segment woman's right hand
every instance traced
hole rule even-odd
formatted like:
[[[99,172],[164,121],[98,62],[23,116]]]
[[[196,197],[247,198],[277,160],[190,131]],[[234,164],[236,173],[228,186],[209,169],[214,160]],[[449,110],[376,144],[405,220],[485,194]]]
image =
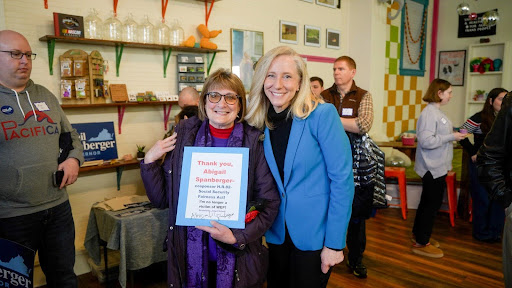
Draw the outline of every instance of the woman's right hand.
[[[455,137],[455,141],[460,141],[466,138],[468,134],[466,133],[454,132],[453,134]]]
[[[150,149],[146,154],[144,159],[144,163],[148,164],[153,162],[159,159],[166,153],[172,151],[175,147],[175,146],[177,135],[175,132],[173,135],[162,140],[158,140]]]

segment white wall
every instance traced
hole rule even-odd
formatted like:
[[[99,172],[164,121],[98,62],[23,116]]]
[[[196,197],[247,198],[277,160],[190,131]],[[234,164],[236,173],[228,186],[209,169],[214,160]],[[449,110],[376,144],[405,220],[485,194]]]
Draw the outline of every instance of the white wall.
[[[33,64],[32,78],[36,83],[43,84],[55,94],[59,95],[59,70],[58,56],[70,49],[82,49],[89,53],[97,49],[109,63],[110,70],[104,78],[112,83],[127,83],[128,90],[143,91],[149,90],[156,91],[167,90],[176,93],[176,57],[172,57],[167,70],[167,78],[163,78],[162,65],[162,52],[158,50],[125,48],[123,53],[119,77],[115,77],[115,48],[106,46],[84,45],[61,43],[56,44],[53,76],[49,75],[48,68],[47,44],[38,40],[45,35],[54,35],[52,12],[86,16],[90,8],[100,9],[100,18],[105,19],[111,16],[108,12],[112,9],[112,1],[97,0],[79,1],[55,0],[48,1],[49,9],[44,9],[43,1],[24,0],[10,1],[0,0],[0,28],[15,30],[25,35],[31,44],[33,52],[39,54]],[[264,31],[264,48],[266,52],[279,44],[279,19],[299,23],[299,45],[289,45],[302,54],[335,58],[348,52],[348,18],[346,14],[350,1],[342,1],[342,9],[334,9],[298,0],[224,0],[215,2],[208,25],[210,29],[222,29],[223,33],[211,41],[229,52],[217,54],[212,70],[231,67],[230,46],[230,28]],[[161,106],[149,106],[147,107],[127,107],[122,126],[122,135],[117,132],[117,111],[116,107],[68,109],[65,111],[72,123],[113,121],[115,124],[119,158],[125,154],[136,154],[136,144],[143,144],[149,147],[164,135],[163,122],[163,110]],[[68,188],[76,227],[76,247],[79,258],[83,253],[83,244],[90,207],[94,203],[110,197],[136,193],[144,194],[138,168],[123,172],[121,192],[116,191],[116,175],[113,169],[81,174],[77,182]],[[175,18],[180,20],[186,36],[195,35],[199,43],[199,34],[196,29],[198,24],[204,23],[204,3],[190,0],[169,1],[166,18],[169,26]],[[118,3],[118,14],[123,22],[128,14],[132,13],[136,21],[140,22],[145,14],[149,15],[155,25],[161,17],[160,1],[142,0],[123,0]],[[321,27],[322,48],[304,46],[304,28],[305,24]],[[310,74],[322,77],[328,86],[332,84],[332,64],[309,62],[308,67]],[[325,48],[325,28],[341,30],[341,49],[337,50]],[[82,266],[76,267],[78,273],[89,272]],[[78,263],[84,262],[77,258]]]
[[[470,6],[472,12],[479,13],[491,10],[497,8],[500,16],[500,20],[497,25],[496,35],[488,36],[465,38],[457,38],[458,24],[458,15],[455,9],[462,1],[449,0],[441,0],[439,6],[439,12],[438,51],[455,50],[461,50],[468,49],[468,45],[479,43],[479,38],[490,38],[490,42],[499,42],[512,40],[512,34],[509,29],[512,25],[512,3],[510,0],[466,1]],[[447,112],[455,126],[460,126],[466,120],[464,116],[466,88],[465,86],[454,86],[453,91],[454,96],[449,103],[441,108],[446,114]],[[512,82],[506,87],[502,87],[508,90],[512,90]],[[510,64],[507,69],[511,69]],[[436,62],[438,61],[438,54],[437,57]]]

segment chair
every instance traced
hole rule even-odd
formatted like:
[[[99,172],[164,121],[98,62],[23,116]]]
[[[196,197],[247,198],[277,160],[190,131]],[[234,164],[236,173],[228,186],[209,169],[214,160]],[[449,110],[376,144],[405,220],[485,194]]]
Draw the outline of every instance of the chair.
[[[452,171],[449,171],[446,176],[447,190],[448,210],[440,210],[440,212],[444,212],[449,213],[450,221],[452,227],[456,226],[455,225],[455,221],[454,220],[456,216],[457,210],[457,195],[455,181],[456,177],[456,173]]]
[[[400,201],[400,204],[389,204],[389,206],[401,206],[402,216],[404,220],[406,219],[407,207],[407,200],[406,175],[405,173],[406,169],[402,167],[385,167],[385,178],[397,178],[398,182],[400,197],[395,199],[397,199]]]

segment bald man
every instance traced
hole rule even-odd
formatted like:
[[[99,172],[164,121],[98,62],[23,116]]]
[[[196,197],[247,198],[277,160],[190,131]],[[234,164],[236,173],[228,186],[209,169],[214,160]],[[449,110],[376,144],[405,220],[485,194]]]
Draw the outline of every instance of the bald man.
[[[47,89],[31,80],[32,61],[36,58],[26,38],[15,31],[1,30],[0,35],[0,124],[1,129],[0,144],[0,237],[16,242],[39,252],[39,258],[42,269],[46,275],[47,287],[77,287],[76,275],[73,270],[75,259],[75,227],[65,186],[72,184],[76,181],[80,165],[83,161],[83,148],[76,131],[72,127],[62,110],[56,97]],[[71,141],[71,150],[65,155],[60,155],[59,142],[61,135]],[[64,175],[60,184],[53,181],[53,173],[61,169]]]
[[[199,102],[199,96],[200,96],[197,90],[191,87],[185,87],[179,94],[178,104],[182,109],[186,106],[198,106]]]

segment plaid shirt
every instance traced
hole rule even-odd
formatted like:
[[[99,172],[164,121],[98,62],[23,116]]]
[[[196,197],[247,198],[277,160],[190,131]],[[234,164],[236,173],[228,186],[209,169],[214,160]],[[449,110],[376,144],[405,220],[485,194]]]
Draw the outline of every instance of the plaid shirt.
[[[362,98],[358,110],[358,117],[355,118],[356,123],[360,131],[360,134],[367,133],[371,129],[373,121],[373,101],[370,92],[367,92]],[[340,96],[342,102],[344,95],[342,95],[338,89]],[[357,87],[354,82],[351,91],[347,92],[350,93],[353,89],[355,85],[356,90]]]

